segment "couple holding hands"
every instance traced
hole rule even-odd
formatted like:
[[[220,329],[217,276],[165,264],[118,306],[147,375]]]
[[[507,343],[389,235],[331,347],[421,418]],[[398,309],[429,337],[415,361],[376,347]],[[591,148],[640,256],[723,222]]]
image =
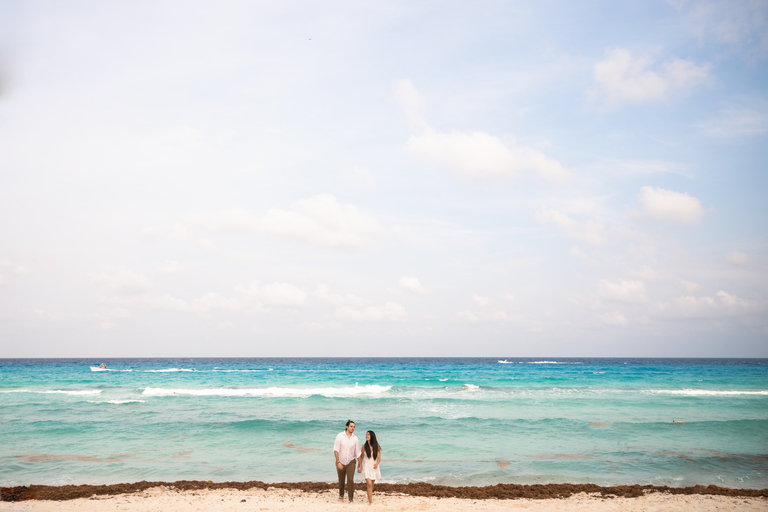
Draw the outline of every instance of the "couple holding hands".
[[[346,429],[337,435],[334,444],[334,452],[339,482],[339,500],[343,501],[345,485],[345,479],[348,490],[349,502],[353,502],[354,492],[354,477],[355,465],[359,462],[358,472],[365,478],[367,485],[367,492],[369,504],[371,504],[374,484],[376,480],[381,478],[379,467],[381,460],[381,451],[374,432],[370,430],[366,432],[366,441],[361,451],[358,439],[354,434],[355,423],[349,419],[346,423]]]

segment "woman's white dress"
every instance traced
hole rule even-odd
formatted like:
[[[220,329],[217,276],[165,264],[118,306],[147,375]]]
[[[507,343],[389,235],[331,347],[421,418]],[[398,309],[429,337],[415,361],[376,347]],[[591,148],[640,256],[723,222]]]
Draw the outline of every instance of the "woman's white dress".
[[[374,459],[368,457],[364,449],[363,448],[362,474],[363,478],[373,480],[381,480],[381,475],[379,468],[374,469]]]

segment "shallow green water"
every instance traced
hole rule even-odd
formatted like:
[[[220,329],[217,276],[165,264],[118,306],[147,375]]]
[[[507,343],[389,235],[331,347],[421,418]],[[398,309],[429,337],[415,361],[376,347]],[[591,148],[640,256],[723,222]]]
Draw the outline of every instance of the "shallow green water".
[[[91,360],[0,360],[0,485],[87,483],[192,479],[205,480],[334,481],[332,441],[349,417],[357,422],[358,436],[374,429],[383,448],[382,482],[424,481],[452,485],[480,485],[498,483],[590,482],[607,485],[635,483],[680,486],[699,484],[751,488],[768,488],[768,360],[612,359],[509,359],[507,365],[494,359],[107,359],[110,371],[91,372]]]

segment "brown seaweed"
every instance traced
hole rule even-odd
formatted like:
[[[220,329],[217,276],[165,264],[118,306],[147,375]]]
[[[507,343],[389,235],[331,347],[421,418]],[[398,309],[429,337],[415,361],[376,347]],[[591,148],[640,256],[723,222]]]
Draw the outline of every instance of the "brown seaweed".
[[[706,486],[676,487],[645,485],[601,486],[590,484],[500,484],[485,486],[471,486],[459,487],[436,485],[426,483],[392,484],[381,483],[376,485],[376,492],[426,497],[472,499],[542,499],[565,498],[581,493],[598,495],[604,498],[624,497],[628,498],[639,497],[649,493],[664,493],[680,495],[714,495],[723,496],[768,498],[768,489],[733,489],[712,485]],[[142,482],[105,485],[67,485],[59,486],[37,485],[10,487],[0,487],[0,501],[49,500],[57,501],[141,492],[154,487],[164,487],[176,491],[233,489],[240,490],[277,488],[319,493],[336,489],[338,484],[321,482],[300,482],[266,483],[258,481],[240,482],[183,481],[172,482]]]

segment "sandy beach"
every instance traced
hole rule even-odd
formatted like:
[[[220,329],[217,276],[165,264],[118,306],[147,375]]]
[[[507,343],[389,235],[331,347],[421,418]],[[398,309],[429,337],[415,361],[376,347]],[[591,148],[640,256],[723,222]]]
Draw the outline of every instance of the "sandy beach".
[[[106,510],[131,512],[200,511],[238,512],[247,511],[281,511],[310,510],[322,512],[342,510],[417,511],[452,511],[463,512],[523,510],[532,512],[589,511],[599,512],[618,511],[672,512],[677,511],[768,511],[768,498],[699,495],[673,495],[661,493],[652,493],[636,498],[609,498],[581,493],[568,498],[535,500],[529,499],[502,500],[494,499],[475,500],[469,499],[428,497],[381,493],[374,496],[374,504],[369,507],[364,494],[356,495],[353,503],[339,502],[335,491],[306,492],[288,489],[252,489],[243,491],[232,489],[181,491],[165,487],[155,487],[138,493],[91,497],[63,501],[35,500],[16,502],[0,502],[0,511],[17,512],[93,512]]]
[[[706,487],[668,488],[645,486],[605,487],[563,484],[529,485],[504,484],[484,487],[446,487],[421,483],[406,485],[382,484],[375,493],[372,509],[384,511],[488,511],[515,510],[559,512],[576,510],[601,512],[606,511],[749,511],[768,510],[768,490],[731,489],[713,486]],[[354,502],[339,501],[337,491],[332,484],[313,482],[266,484],[259,482],[234,482],[220,483],[193,481],[172,482],[145,482],[99,486],[33,486],[0,489],[0,511],[50,511],[55,512],[115,510],[131,512],[173,511],[274,511],[303,510],[324,511],[369,509],[363,486],[357,486]]]

